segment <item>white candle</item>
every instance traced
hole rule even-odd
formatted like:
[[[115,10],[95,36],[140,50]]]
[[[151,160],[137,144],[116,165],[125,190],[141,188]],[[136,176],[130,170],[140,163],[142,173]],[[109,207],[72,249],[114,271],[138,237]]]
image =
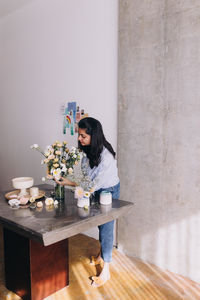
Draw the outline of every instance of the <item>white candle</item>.
[[[38,196],[39,194],[39,188],[37,187],[31,187],[30,190],[30,195],[34,197]]]
[[[100,204],[107,205],[111,204],[112,202],[112,194],[110,192],[102,191],[100,194]]]

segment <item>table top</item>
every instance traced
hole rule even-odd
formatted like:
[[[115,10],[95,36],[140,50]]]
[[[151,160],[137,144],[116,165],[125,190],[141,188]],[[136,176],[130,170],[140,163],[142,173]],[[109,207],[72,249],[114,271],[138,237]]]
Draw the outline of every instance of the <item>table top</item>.
[[[96,202],[87,209],[77,207],[77,201],[74,197],[74,192],[71,190],[65,189],[65,200],[61,201],[57,206],[47,206],[44,204],[42,208],[37,208],[32,209],[28,207],[13,208],[8,205],[8,201],[4,197],[5,193],[0,192],[0,222],[3,226],[31,239],[33,239],[47,246],[94,227],[105,223],[117,218],[122,215],[128,213],[133,206],[133,203],[125,201],[112,199],[112,205],[102,205]],[[38,186],[41,190],[45,190],[47,198],[54,189],[52,185],[43,184]],[[42,201],[44,202],[44,197]]]

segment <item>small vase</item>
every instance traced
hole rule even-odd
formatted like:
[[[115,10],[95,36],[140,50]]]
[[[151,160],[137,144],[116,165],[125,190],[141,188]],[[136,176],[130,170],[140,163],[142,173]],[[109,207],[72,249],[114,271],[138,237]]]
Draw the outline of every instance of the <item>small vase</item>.
[[[77,205],[78,207],[83,208],[86,206],[89,207],[90,205],[90,201],[89,197],[85,197],[81,198],[78,198]]]
[[[54,191],[55,189],[55,199],[59,201],[60,200],[64,200],[65,198],[65,189],[63,185],[60,185],[56,183],[55,186]]]

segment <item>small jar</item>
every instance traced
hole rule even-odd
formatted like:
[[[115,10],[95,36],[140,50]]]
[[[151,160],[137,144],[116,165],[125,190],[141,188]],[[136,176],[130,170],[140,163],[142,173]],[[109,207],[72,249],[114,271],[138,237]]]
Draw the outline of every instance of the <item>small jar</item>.
[[[100,194],[100,204],[105,205],[110,205],[112,202],[112,195],[111,193],[106,191],[102,191]]]
[[[82,198],[78,198],[77,205],[78,207],[82,207],[82,208],[86,206],[89,207],[90,205],[90,201],[89,197],[84,197]]]

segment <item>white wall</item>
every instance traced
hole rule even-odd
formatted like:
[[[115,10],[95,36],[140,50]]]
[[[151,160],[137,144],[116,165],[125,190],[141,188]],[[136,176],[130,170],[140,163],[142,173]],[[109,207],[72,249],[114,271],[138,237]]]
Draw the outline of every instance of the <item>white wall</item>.
[[[61,105],[69,101],[74,100],[92,116],[99,119],[103,125],[106,137],[116,150],[117,135],[117,9],[117,0],[37,0],[0,19],[0,124],[0,190],[12,189],[11,178],[21,176],[33,176],[36,184],[40,184],[45,171],[40,164],[41,157],[38,153],[30,150],[30,144],[37,143],[43,147],[57,140],[68,140],[71,144],[76,143],[76,139],[62,134],[62,125],[63,121],[60,111]]]

